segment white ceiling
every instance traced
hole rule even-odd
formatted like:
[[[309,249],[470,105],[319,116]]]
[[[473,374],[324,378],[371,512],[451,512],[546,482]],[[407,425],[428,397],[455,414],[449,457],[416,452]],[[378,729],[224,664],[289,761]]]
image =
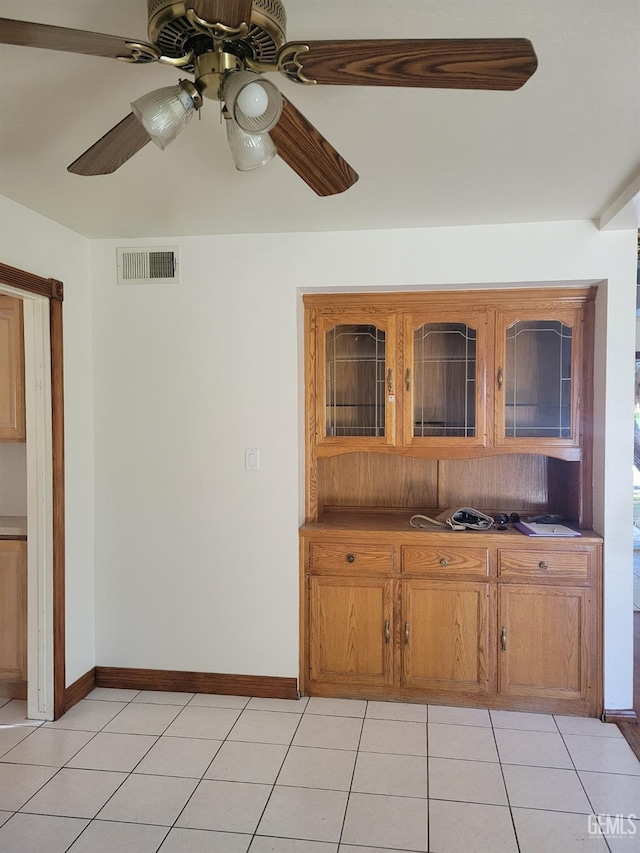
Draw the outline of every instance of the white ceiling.
[[[239,173],[233,167],[216,103],[208,101],[197,120],[164,152],[150,144],[113,175],[87,178],[69,174],[65,167],[130,111],[128,103],[146,92],[177,81],[176,71],[160,65],[133,66],[106,59],[4,45],[0,47],[0,193],[88,237],[149,237],[235,233],[370,229],[598,219],[640,176],[640,2],[634,0],[318,0],[287,0],[288,39],[526,37],[533,42],[540,63],[536,74],[517,92],[297,86],[284,78],[270,77],[361,175],[359,183],[342,195],[319,199],[279,158],[257,172]],[[84,29],[146,40],[146,0],[0,0],[0,16]]]

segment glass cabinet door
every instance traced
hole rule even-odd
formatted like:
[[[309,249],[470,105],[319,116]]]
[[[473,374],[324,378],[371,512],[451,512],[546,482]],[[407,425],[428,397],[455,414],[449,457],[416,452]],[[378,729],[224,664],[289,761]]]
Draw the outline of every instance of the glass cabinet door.
[[[393,318],[375,319],[343,317],[337,322],[325,317],[320,336],[321,383],[323,387],[318,389],[325,403],[317,415],[322,420],[318,432],[324,439],[350,445],[361,444],[394,443],[395,384],[394,367],[396,345]]]
[[[578,327],[574,313],[568,311],[566,316],[543,318],[529,315],[512,318],[505,316],[499,325],[501,338],[496,375],[497,390],[499,438],[503,444],[519,442],[572,443],[576,435],[574,401],[576,397],[575,372]]]
[[[413,444],[447,444],[456,439],[466,444],[485,444],[484,411],[479,394],[484,383],[485,335],[486,319],[474,315],[457,318],[448,313],[447,317],[435,315],[424,317],[411,316],[407,318],[405,330],[405,358],[407,362],[404,379],[407,398],[405,404],[405,442]]]

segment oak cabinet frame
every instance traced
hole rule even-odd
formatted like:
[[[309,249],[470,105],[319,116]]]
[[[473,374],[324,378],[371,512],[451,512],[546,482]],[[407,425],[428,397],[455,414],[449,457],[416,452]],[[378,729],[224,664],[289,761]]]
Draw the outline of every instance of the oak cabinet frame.
[[[301,527],[300,690],[309,695],[388,699],[597,716],[602,712],[602,541],[592,526],[592,439],[594,306],[597,287],[558,287],[411,293],[321,294],[305,295],[306,523]],[[486,512],[557,513],[580,528],[582,536],[568,540],[527,538],[514,528],[477,533],[411,529],[408,521],[415,511],[432,516],[453,506],[474,506]],[[354,376],[384,380],[384,435],[326,434],[327,387],[338,405],[366,404]],[[338,371],[327,363],[327,336],[340,327],[356,337],[371,326],[384,334],[384,366],[360,372],[344,369],[348,394],[343,398],[334,387]],[[520,407],[518,420],[506,417],[507,404]],[[537,651],[531,646],[543,624],[544,638]],[[459,399],[443,400],[451,390]]]

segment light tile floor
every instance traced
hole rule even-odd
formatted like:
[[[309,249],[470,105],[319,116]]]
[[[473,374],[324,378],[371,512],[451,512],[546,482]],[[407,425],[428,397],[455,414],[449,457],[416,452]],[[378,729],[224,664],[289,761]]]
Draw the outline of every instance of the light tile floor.
[[[592,719],[410,704],[312,698],[295,701],[171,693],[97,689],[55,723],[36,724],[25,721],[25,702],[0,699],[0,853],[357,853],[408,851],[439,853],[640,852],[640,764],[616,726]]]

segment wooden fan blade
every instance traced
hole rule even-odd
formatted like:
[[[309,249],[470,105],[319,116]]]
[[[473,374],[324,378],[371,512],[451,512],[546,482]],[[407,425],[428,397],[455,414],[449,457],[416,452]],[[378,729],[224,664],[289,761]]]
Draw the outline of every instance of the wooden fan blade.
[[[149,135],[135,115],[132,112],[86,151],[68,167],[68,171],[78,175],[89,176],[109,174],[115,171],[140,150],[150,141]]]
[[[237,28],[243,23],[250,24],[252,9],[252,0],[187,0],[186,9],[192,9],[198,17],[211,24],[219,23],[233,29]]]
[[[276,147],[278,155],[320,196],[328,196],[344,192],[357,182],[359,176],[310,122],[284,97],[281,117],[275,127],[269,133]]]
[[[0,18],[0,43],[56,50],[116,59],[121,58],[138,61],[150,61],[158,53],[155,47],[144,42],[121,37],[30,22]],[[145,54],[143,58],[126,45],[129,41],[140,47],[145,48]],[[150,52],[148,57],[146,51]]]
[[[531,42],[523,38],[494,39],[372,40],[315,41],[305,42],[311,50],[298,54],[304,76],[319,83],[336,85],[385,86],[467,89],[512,90],[520,88],[537,69],[537,58]]]

